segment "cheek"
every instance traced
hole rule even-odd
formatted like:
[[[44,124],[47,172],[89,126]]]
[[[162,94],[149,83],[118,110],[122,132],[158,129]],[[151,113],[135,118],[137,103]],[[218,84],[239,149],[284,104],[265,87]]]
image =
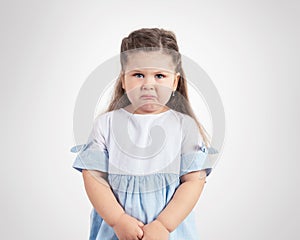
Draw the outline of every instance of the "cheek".
[[[165,86],[161,85],[157,87],[157,94],[160,100],[162,101],[166,101],[166,99],[168,99],[170,97],[172,90],[173,89],[169,87],[171,86]]]
[[[157,88],[161,90],[159,91],[163,91],[168,92],[171,88],[171,92],[173,88],[173,84],[172,80],[167,80],[169,81],[164,81],[158,82],[157,86],[159,87]]]
[[[128,97],[131,102],[136,100],[139,99],[140,93],[140,88],[137,83],[134,83],[132,82],[127,84],[126,89],[127,95]]]
[[[126,79],[125,82],[125,87],[128,89],[126,90],[131,90],[135,88],[139,85],[139,81],[135,80],[130,78],[131,79]]]

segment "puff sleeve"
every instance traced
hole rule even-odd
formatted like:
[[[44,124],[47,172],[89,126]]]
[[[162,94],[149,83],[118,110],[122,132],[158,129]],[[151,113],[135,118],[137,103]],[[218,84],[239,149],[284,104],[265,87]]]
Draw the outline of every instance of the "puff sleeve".
[[[186,114],[186,118],[184,118],[182,126],[182,137],[181,154],[180,173],[180,177],[183,175],[194,171],[205,170],[207,177],[211,173],[213,165],[209,158],[208,153],[208,149],[205,144],[199,130],[198,126],[193,118],[187,115]]]
[[[107,149],[105,143],[105,139],[102,133],[101,129],[102,125],[98,118],[94,121],[92,129],[85,144],[77,145],[73,146],[70,150],[71,152],[75,153],[79,152],[73,163],[72,167],[81,172],[82,172],[82,169],[95,170],[104,172],[108,172],[108,161],[109,157]]]

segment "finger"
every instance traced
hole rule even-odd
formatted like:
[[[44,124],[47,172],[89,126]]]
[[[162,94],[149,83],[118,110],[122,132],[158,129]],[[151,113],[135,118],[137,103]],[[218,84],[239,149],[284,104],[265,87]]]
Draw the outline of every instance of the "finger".
[[[143,227],[145,225],[140,221],[138,221],[138,226]]]
[[[144,234],[142,230],[142,229],[139,228],[138,230],[138,234],[137,235],[139,239],[143,239],[142,238]]]

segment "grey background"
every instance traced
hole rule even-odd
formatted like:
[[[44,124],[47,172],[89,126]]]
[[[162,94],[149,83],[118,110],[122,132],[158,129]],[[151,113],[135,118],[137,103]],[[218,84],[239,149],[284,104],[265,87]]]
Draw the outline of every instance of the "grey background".
[[[102,62],[118,53],[121,39],[133,30],[143,27],[161,27],[172,30],[177,34],[181,52],[199,63],[214,82],[223,101],[226,117],[226,139],[221,159],[208,180],[203,193],[197,205],[200,240],[299,239],[299,178],[298,174],[299,96],[299,1],[293,1],[127,1],[19,1],[1,1],[0,12],[1,36],[0,40],[1,76],[1,199],[0,235],[2,239],[87,239],[89,228],[89,214],[91,206],[85,193],[80,173],[70,167],[75,156],[68,151],[74,143],[72,125],[74,104],[80,87],[92,70]]]

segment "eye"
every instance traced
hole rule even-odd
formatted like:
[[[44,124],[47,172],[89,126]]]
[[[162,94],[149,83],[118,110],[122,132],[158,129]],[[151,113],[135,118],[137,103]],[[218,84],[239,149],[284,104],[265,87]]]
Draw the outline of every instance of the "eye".
[[[162,74],[156,74],[156,76],[155,74],[156,78],[161,79],[165,78],[166,76]]]
[[[143,78],[144,76],[144,75],[140,73],[136,73],[132,75],[138,78]]]

